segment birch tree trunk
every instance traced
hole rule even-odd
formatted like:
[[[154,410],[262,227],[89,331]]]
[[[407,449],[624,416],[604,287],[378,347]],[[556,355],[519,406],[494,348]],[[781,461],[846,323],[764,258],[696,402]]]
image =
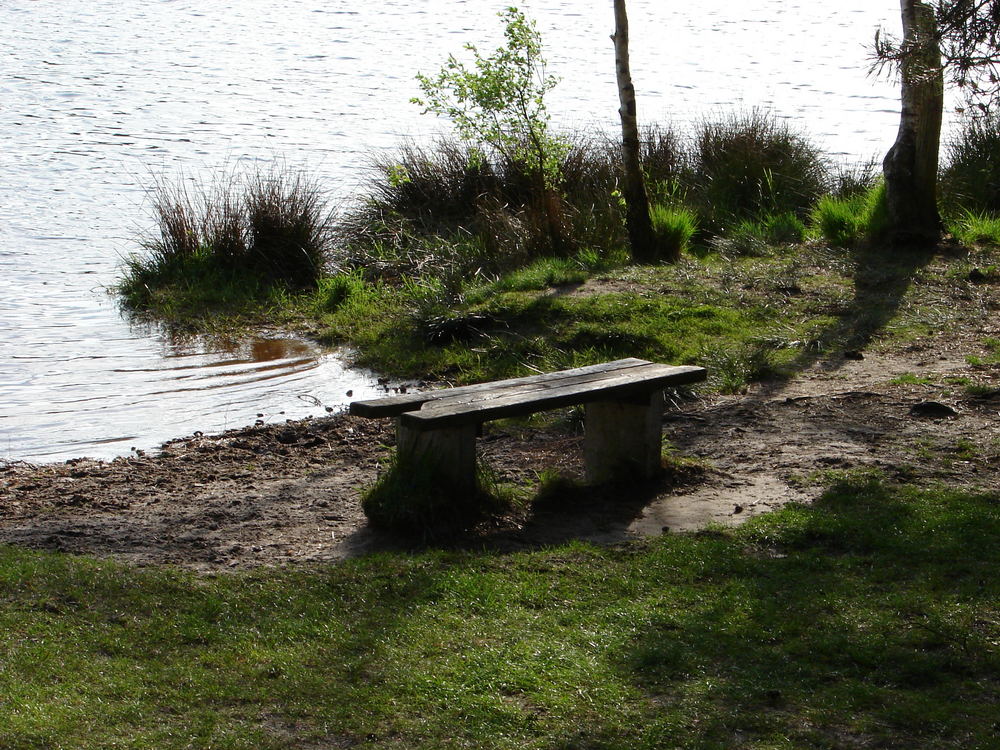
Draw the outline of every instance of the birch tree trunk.
[[[622,141],[624,178],[623,191],[626,207],[626,227],[633,259],[640,262],[650,262],[658,259],[658,252],[650,218],[648,197],[646,192],[641,165],[640,142],[637,122],[635,92],[631,77],[629,59],[629,34],[625,0],[614,0],[615,32],[612,38],[615,47],[617,80],[620,104],[619,112],[622,126]]]
[[[937,205],[937,172],[944,99],[943,69],[940,49],[935,37],[937,29],[933,9],[919,0],[900,0],[903,29],[903,46],[915,51],[901,63],[901,119],[896,141],[882,161],[886,187],[887,223],[883,240],[894,246],[931,246],[941,238],[942,224]]]

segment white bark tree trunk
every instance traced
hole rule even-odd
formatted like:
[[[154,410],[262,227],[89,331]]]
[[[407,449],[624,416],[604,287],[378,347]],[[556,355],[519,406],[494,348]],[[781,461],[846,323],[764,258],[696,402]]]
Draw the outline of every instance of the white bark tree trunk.
[[[641,165],[640,139],[637,122],[635,92],[631,77],[629,58],[629,31],[625,0],[614,0],[615,32],[612,37],[615,47],[617,80],[619,92],[620,107],[619,111],[622,127],[623,168],[624,174],[623,193],[626,205],[626,227],[634,260],[649,262],[659,258],[650,218],[648,196],[646,192]]]
[[[903,29],[903,46],[916,52],[905,57],[901,67],[901,110],[900,125],[896,140],[883,161],[883,168],[886,184],[887,225],[884,240],[895,246],[924,246],[935,243],[941,236],[942,224],[937,206],[937,174],[944,99],[943,69],[940,49],[936,40],[936,24],[933,8],[918,0],[900,0]]]

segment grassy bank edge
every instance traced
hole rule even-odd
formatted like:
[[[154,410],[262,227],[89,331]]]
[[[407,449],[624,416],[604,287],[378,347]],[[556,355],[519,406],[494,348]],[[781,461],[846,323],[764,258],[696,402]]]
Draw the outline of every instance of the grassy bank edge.
[[[674,535],[609,550],[575,542],[543,551],[507,554],[448,551],[381,555],[333,566],[200,577],[168,568],[136,569],[106,561],[0,547],[0,688],[0,741],[5,748],[166,748],[401,747],[563,748],[888,746],[893,747],[988,747],[995,735],[995,705],[1000,696],[1000,591],[994,572],[999,561],[1000,499],[995,491],[907,487],[870,472],[825,476],[827,490],[814,506],[793,506],[733,529]]]

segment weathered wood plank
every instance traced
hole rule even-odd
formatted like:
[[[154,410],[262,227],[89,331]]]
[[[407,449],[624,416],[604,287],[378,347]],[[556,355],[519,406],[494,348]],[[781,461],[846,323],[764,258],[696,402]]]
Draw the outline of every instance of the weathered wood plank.
[[[633,358],[619,360],[557,372],[458,387],[404,394],[384,398],[351,402],[349,409],[351,414],[366,417],[378,417],[397,416],[405,412],[420,409],[425,403],[443,398],[456,398],[485,391],[492,392],[501,389],[551,382],[630,368],[650,364],[645,360]]]
[[[476,425],[468,425],[429,431],[411,430],[400,423],[397,435],[397,454],[402,465],[421,466],[423,471],[428,471],[441,479],[442,487],[451,492],[474,493],[476,488],[475,468],[476,462]]]
[[[456,408],[464,404],[473,407],[508,397],[525,399],[525,401],[543,394],[561,389],[577,387],[598,390],[618,382],[624,374],[636,382],[644,381],[649,378],[663,373],[665,368],[679,371],[681,368],[647,362],[640,365],[610,371],[580,374],[571,373],[564,377],[547,379],[529,383],[517,384],[510,384],[505,381],[495,383],[496,387],[464,393],[442,393],[441,397],[433,401],[434,405],[446,403]],[[426,403],[423,408],[429,408],[432,404]]]
[[[425,403],[419,411],[409,411],[400,415],[400,423],[412,429],[432,429],[479,423],[500,418],[524,415],[543,410],[596,401],[618,401],[632,398],[641,400],[652,392],[666,387],[699,382],[706,378],[705,368],[689,366],[672,366],[647,363],[617,372],[611,372],[598,379],[560,384],[539,388],[537,383],[521,388],[508,389],[494,396],[487,392],[472,400],[466,394]]]
[[[586,404],[584,439],[584,458],[587,483],[598,484],[619,479],[650,479],[662,471],[662,417],[664,406],[664,394],[662,390],[656,390],[637,403],[618,401],[600,401]]]

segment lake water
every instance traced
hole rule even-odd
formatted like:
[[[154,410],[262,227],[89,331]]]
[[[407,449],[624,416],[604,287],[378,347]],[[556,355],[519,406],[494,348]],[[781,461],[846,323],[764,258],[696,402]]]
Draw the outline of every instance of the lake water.
[[[345,199],[354,194],[371,153],[392,148],[405,137],[424,138],[447,127],[410,105],[416,71],[431,72],[467,41],[489,51],[501,38],[497,14],[510,0],[376,0],[367,3],[321,0],[2,0],[0,15],[0,459],[52,460],[84,455],[106,458],[154,446],[171,437],[325,412],[376,390],[373,374],[343,368],[341,358],[298,340],[276,337],[228,343],[174,340],[157,330],[129,325],[104,290],[115,281],[121,257],[136,250],[135,237],[151,228],[145,190],[158,177],[187,177],[277,161],[306,169]],[[802,126],[833,155],[855,162],[886,151],[896,132],[898,108],[894,86],[867,77],[867,47],[877,26],[898,27],[896,0],[841,0],[836,3],[787,0],[732,1],[631,0],[632,64],[641,120],[685,124],[716,112],[763,105]],[[563,79],[548,102],[556,127],[617,128],[611,0],[534,0],[518,4],[539,22],[552,71]]]

